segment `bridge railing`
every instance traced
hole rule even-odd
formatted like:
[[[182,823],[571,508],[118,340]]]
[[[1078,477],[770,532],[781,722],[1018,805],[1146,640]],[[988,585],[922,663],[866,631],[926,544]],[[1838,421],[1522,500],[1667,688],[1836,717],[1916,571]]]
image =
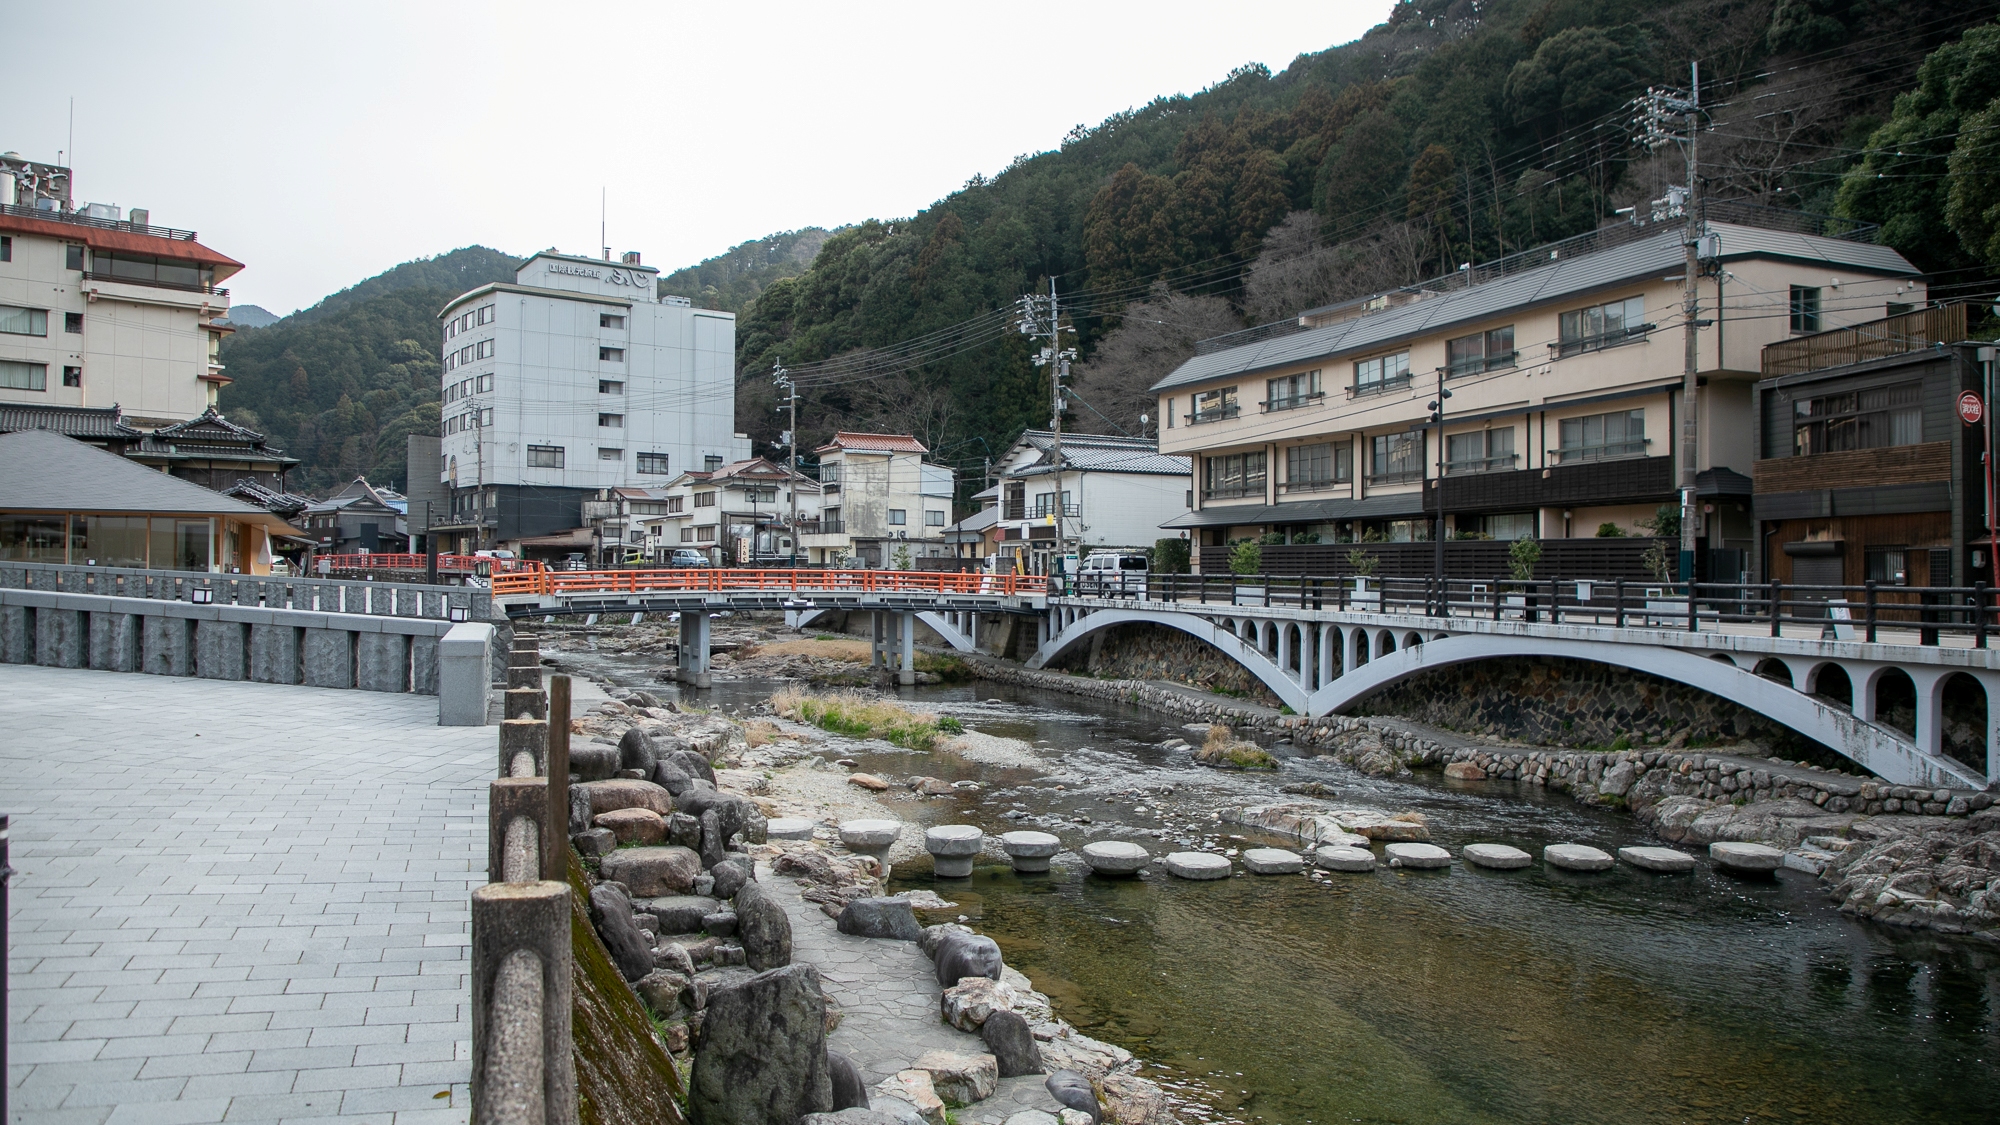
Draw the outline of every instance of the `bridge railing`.
[[[370,553],[363,554],[320,555],[313,560],[314,568],[322,573],[341,571],[426,571],[428,564],[427,555],[411,553]],[[436,559],[439,573],[474,574],[486,563],[490,572],[496,574],[543,570],[545,565],[538,561],[477,556],[439,554]]]
[[[1527,581],[1500,576],[1487,580],[1226,575],[1153,575],[1148,578],[1146,597],[1154,601],[1524,621],[1816,637],[1884,643],[1987,646],[2000,632],[2000,608],[1992,587],[1916,587],[1871,582],[1856,586],[1786,584],[1638,582],[1560,577]]]
[[[527,571],[493,575],[493,595],[499,599],[514,598],[659,593],[769,593],[800,594],[891,593],[941,595],[1035,596],[1048,593],[1048,579],[1043,576],[935,571],[717,568],[670,568],[581,571]]]

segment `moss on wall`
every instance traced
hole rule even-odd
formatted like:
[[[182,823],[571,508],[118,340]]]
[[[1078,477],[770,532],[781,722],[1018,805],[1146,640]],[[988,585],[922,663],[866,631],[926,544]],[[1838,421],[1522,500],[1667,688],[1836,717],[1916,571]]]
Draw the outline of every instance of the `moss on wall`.
[[[652,1033],[650,1020],[640,1000],[619,973],[588,918],[589,881],[573,848],[568,857],[568,880],[572,888],[573,1038],[580,1125],[684,1125],[685,1091],[670,1056]]]

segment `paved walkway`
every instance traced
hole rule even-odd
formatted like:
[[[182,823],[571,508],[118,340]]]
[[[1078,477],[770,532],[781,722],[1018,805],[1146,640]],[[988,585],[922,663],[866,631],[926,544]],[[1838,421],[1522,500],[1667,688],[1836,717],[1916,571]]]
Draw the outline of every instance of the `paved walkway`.
[[[4,665],[0,685],[0,809],[13,814],[9,1089],[13,1122],[34,1125],[301,1121],[338,1118],[344,1125],[466,1121],[470,1039],[467,963],[469,889],[484,881],[485,790],[494,765],[495,728],[438,728],[435,698]]]

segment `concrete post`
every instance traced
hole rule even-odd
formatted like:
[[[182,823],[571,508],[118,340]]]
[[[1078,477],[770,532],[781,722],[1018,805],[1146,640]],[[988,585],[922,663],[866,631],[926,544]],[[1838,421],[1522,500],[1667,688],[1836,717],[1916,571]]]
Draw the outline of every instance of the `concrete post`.
[[[913,686],[916,682],[916,672],[914,666],[914,639],[916,616],[912,610],[896,613],[897,640],[899,652],[898,681],[902,686]]]
[[[542,775],[546,755],[547,725],[545,721],[533,719],[504,720],[499,726],[499,777],[533,777]]]
[[[489,649],[493,639],[493,627],[485,623],[463,622],[454,625],[437,643],[437,692],[439,703],[439,725],[460,726],[480,726],[486,724],[489,683]]]
[[[303,671],[307,686],[335,688],[351,688],[354,684],[355,648],[355,633],[340,629],[308,628],[305,632]]]
[[[531,882],[539,877],[543,823],[547,810],[547,784],[543,779],[534,777],[504,777],[489,782],[489,839],[488,882]],[[526,824],[526,829],[516,829],[516,824]]]
[[[1290,668],[1291,649],[1293,644],[1291,627],[1282,623],[1277,630],[1274,659],[1282,675],[1295,678]]]
[[[680,682],[700,688],[711,687],[710,659],[711,623],[707,610],[684,610],[679,613],[680,633],[678,671]]]
[[[248,679],[248,626],[242,622],[217,620],[200,620],[196,627],[195,672],[201,678],[235,681]]]
[[[139,670],[140,618],[134,614],[110,612],[94,612],[89,615],[89,654],[88,665],[91,669],[130,673]]]
[[[29,607],[9,605],[0,608],[0,662],[19,664],[32,663],[34,654],[35,610]]]
[[[491,883],[472,892],[471,946],[473,1038],[471,1076],[474,1119],[485,1125],[576,1125],[577,1103],[572,1046],[571,890],[565,882]]]
[[[546,695],[541,690],[530,688],[507,689],[503,694],[504,707],[503,718],[507,719],[526,718],[545,719],[547,715]]]
[[[885,649],[885,640],[886,626],[883,613],[879,611],[871,611],[870,618],[871,635],[870,664],[871,674],[883,668],[886,664]]]
[[[408,691],[410,685],[408,636],[398,633],[360,633],[357,645],[357,686],[363,690],[401,693]]]
[[[533,667],[509,667],[506,671],[506,679],[505,684],[507,689],[516,689],[525,688],[540,691],[542,686],[542,674],[539,666]]]
[[[301,683],[301,630],[292,626],[259,624],[250,626],[249,678],[257,682],[283,684]]]
[[[415,694],[436,696],[439,692],[439,643],[442,637],[422,634],[412,634],[409,638],[411,678],[410,691]]]
[[[194,674],[195,623],[192,619],[170,616],[147,616],[142,623],[141,670],[150,674],[180,676],[190,676]]]
[[[1916,719],[1915,744],[1922,753],[1934,756],[1942,755],[1942,723],[1944,687],[1952,670],[1933,671],[1909,668],[1916,691]]]
[[[84,614],[77,610],[42,608],[35,613],[35,661],[38,665],[67,668],[85,667],[86,648]]]

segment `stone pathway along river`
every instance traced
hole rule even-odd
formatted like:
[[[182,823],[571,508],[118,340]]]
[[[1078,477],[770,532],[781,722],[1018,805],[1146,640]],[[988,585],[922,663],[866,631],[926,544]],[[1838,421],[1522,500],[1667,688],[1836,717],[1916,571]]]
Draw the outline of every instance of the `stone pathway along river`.
[[[1069,854],[1050,876],[1015,876],[994,854],[967,880],[932,880],[926,859],[897,865],[896,887],[936,889],[989,935],[1078,1028],[1205,1083],[1218,1116],[1299,1125],[1344,1121],[1449,1122],[1954,1122],[1990,1120],[2000,1089],[2000,949],[1966,939],[1904,933],[1840,917],[1809,876],[1739,881],[1702,862],[1693,876],[1655,876],[1621,866],[1609,872],[1488,871],[1456,863],[1447,871],[1182,882],[1156,871],[1134,882],[1088,877]],[[949,710],[975,730],[1042,743],[1035,767],[989,766],[948,753],[912,754],[878,744],[853,744],[859,768],[885,776],[979,780],[984,789],[939,799],[893,798],[888,805],[907,821],[1053,830],[1071,850],[1095,839],[1136,839],[1161,856],[1200,831],[1238,848],[1285,841],[1212,822],[1215,807],[1281,799],[1278,785],[1317,779],[1338,791],[1341,803],[1425,812],[1437,843],[1505,842],[1539,856],[1544,844],[1578,842],[1606,849],[1650,841],[1630,818],[1508,782],[1374,781],[1328,763],[1288,759],[1279,775],[1213,772],[1156,746],[1179,726],[1140,709],[989,684],[906,690],[910,702]],[[749,708],[774,685],[720,683],[701,703]]]

